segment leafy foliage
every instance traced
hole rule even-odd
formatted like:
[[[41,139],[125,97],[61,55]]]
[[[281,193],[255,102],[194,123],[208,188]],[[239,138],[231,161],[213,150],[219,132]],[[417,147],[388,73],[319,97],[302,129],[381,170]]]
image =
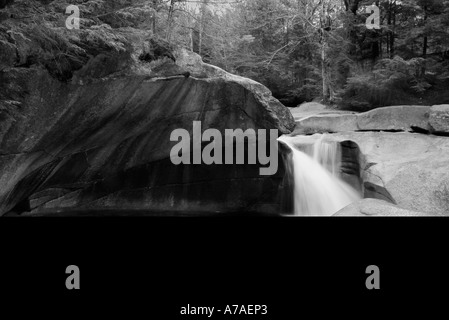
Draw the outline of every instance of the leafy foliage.
[[[12,44],[17,52],[15,66],[43,65],[56,77],[64,81],[70,80],[74,72],[98,55],[130,54],[134,61],[145,67],[153,66],[158,58],[173,59],[169,52],[178,45],[199,53],[205,61],[263,83],[285,104],[293,107],[304,101],[320,99],[343,108],[366,110],[391,104],[445,102],[449,99],[445,86],[449,81],[449,0],[395,0],[381,1],[381,30],[368,30],[364,23],[369,14],[365,12],[366,6],[372,5],[372,1],[308,0],[73,0],[17,0],[0,10],[0,46],[8,53]],[[65,9],[70,4],[79,5],[81,13],[81,30],[67,30],[65,26]]]
[[[366,71],[360,70],[347,79],[347,84],[342,92],[341,104],[348,109],[360,111],[366,111],[375,107],[411,102],[409,97],[417,93],[422,93],[431,87],[422,73],[422,69],[425,62],[424,58],[413,58],[409,60],[404,60],[400,56],[396,56],[392,59],[381,59],[375,66],[373,70]]]
[[[127,52],[131,54],[131,49],[138,37],[141,42],[151,39],[151,32],[148,27],[148,18],[153,12],[147,1],[115,0],[111,1],[99,0],[78,0],[69,2],[63,0],[47,1],[44,5],[41,1],[29,0],[16,0],[13,5],[8,6],[1,11],[6,19],[1,22],[0,29],[0,41],[7,42],[16,46],[17,56],[15,66],[28,67],[35,65],[40,65],[44,67],[54,76],[63,81],[67,81],[71,79],[75,71],[80,69],[94,57],[100,54],[117,55]],[[68,30],[65,26],[65,22],[68,16],[65,12],[68,5],[75,4],[79,6],[81,15],[79,30]]]

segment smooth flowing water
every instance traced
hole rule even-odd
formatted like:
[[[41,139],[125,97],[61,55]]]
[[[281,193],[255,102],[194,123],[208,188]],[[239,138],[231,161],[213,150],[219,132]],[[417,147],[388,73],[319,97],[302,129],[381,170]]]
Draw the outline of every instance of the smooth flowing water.
[[[343,208],[361,198],[357,191],[339,177],[341,153],[340,146],[338,142],[330,140],[326,135],[323,135],[311,144],[310,138],[298,136],[296,137],[283,136],[278,139],[292,149],[292,158],[294,186],[294,201],[295,215],[306,216],[331,216]],[[302,150],[298,149],[298,144]]]

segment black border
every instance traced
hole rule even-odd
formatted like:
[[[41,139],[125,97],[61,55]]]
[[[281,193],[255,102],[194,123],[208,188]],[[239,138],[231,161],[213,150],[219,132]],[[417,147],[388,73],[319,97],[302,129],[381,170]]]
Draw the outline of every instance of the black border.
[[[268,306],[268,316],[214,316],[209,319],[284,319],[301,316],[305,310],[314,311],[317,316],[326,312],[348,312],[356,307],[381,308],[398,306],[399,301],[413,302],[439,298],[449,283],[446,241],[449,222],[448,218],[340,218],[275,218],[269,217],[247,218],[175,218],[111,217],[107,218],[4,218],[0,220],[0,237],[2,245],[1,284],[2,291],[7,293],[5,303],[20,301],[27,304],[33,302],[40,306],[47,304],[67,308],[75,306],[78,312],[92,308],[114,313],[121,308],[130,312],[138,310],[163,319],[199,319],[208,317],[180,316],[180,308],[187,305],[223,307],[228,304],[264,304]],[[80,290],[66,290],[65,285],[65,268],[73,263],[80,268]],[[373,264],[381,269],[380,290],[369,290],[365,288],[366,267]]]

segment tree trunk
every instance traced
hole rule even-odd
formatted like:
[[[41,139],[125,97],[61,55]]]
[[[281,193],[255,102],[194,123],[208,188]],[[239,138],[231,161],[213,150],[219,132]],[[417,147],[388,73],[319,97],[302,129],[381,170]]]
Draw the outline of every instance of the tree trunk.
[[[395,43],[395,36],[396,18],[396,0],[392,2],[393,5],[391,6],[392,14],[392,29],[390,32],[390,39],[389,37],[390,43],[389,45],[390,49],[390,56],[391,60],[394,56],[395,52],[395,47],[394,49]]]
[[[322,87],[323,93],[322,91],[324,101],[329,101],[330,98],[329,81],[327,74],[326,55],[326,50],[325,27],[325,23],[326,19],[325,12],[325,2],[324,0],[322,1],[321,24],[321,61]]]
[[[199,28],[199,36],[198,43],[199,41],[198,48],[198,53],[201,57],[202,50],[203,26],[203,15],[201,11],[200,23]]]
[[[157,34],[156,33],[156,24],[157,14],[156,16],[157,8],[157,0],[153,0],[153,7],[154,13],[153,11],[152,27],[153,35]]]
[[[425,60],[427,57],[428,38],[426,31],[424,31],[423,44],[423,51],[422,56]],[[428,6],[424,5],[424,28],[425,28],[428,15],[427,14],[427,7]],[[423,77],[424,76],[426,72],[426,61],[423,62],[422,71],[421,73]]]
[[[208,0],[202,0],[200,12],[199,32],[199,41],[198,54],[201,55],[202,53],[203,34],[204,28],[204,18],[208,3]]]
[[[326,71],[326,64],[325,47],[324,38],[323,41],[321,51],[321,56],[322,80],[323,100],[326,101],[329,99],[329,94],[328,81]]]
[[[174,9],[174,5],[176,0],[170,0],[169,12],[168,13],[167,25],[166,40],[169,41],[170,41],[171,32],[172,26],[173,13]]]

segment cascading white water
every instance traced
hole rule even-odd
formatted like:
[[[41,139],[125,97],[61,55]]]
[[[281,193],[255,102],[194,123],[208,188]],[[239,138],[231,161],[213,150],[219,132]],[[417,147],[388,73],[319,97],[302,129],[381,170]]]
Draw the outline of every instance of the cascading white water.
[[[313,157],[314,160],[320,164],[326,169],[334,176],[339,177],[341,154],[341,148],[340,144],[334,141],[330,141],[326,139],[326,135],[322,135],[313,145],[313,152],[308,154]]]
[[[341,153],[340,144],[327,138],[326,135],[323,135],[311,145],[304,147],[304,152],[299,150],[296,146],[294,142],[301,142],[301,136],[295,137],[282,136],[278,139],[292,149],[292,153],[294,188],[294,199],[295,215],[306,216],[331,216],[346,206],[360,199],[360,195],[348,184],[339,178]]]

